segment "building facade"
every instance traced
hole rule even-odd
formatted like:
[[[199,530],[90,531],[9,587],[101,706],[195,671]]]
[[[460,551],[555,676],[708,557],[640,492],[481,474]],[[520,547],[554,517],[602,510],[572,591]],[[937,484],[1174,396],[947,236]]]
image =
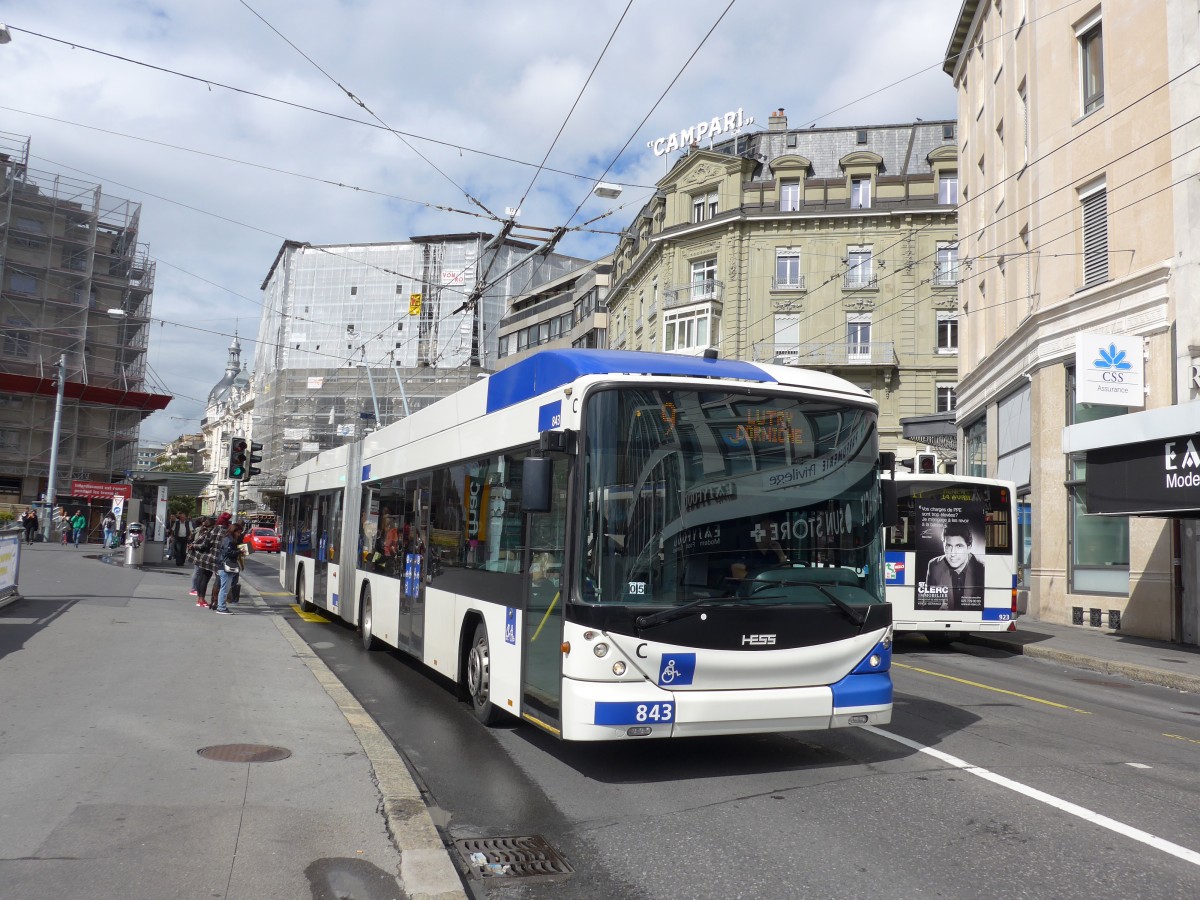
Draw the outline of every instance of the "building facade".
[[[453,393],[497,366],[499,324],[515,296],[587,262],[553,253],[535,253],[536,245],[479,233],[416,236],[405,242],[316,246],[285,241],[263,282],[264,308],[260,324],[252,387],[256,422],[255,439],[264,444],[263,473],[248,484],[267,504],[278,503],[286,471],[301,461]]]
[[[1052,3],[1039,0],[965,0],[955,24],[944,67],[957,89],[961,165],[960,254],[963,262],[958,420],[964,472],[1015,480],[1023,511],[1030,612],[1047,621],[1103,624],[1142,636],[1195,642],[1196,588],[1180,581],[1173,560],[1195,554],[1182,543],[1179,519],[1098,514],[1097,496],[1105,485],[1089,483],[1089,450],[1099,445],[1069,437],[1076,430],[1103,431],[1115,445],[1145,434],[1140,417],[1196,399],[1199,386],[1188,381],[1200,354],[1196,234],[1200,210],[1196,183],[1200,86],[1195,71],[1200,54],[1194,5],[1171,0]],[[1129,340],[1133,349],[1119,365],[1144,374],[1144,388],[1120,404],[1080,401],[1079,389],[1101,367],[1117,368],[1105,355],[1109,343]]]
[[[172,398],[146,390],[145,378],[154,271],[146,246],[138,242],[141,205],[108,195],[101,186],[29,168],[29,138],[0,133],[0,457],[0,501],[30,503],[47,492],[54,424],[59,421],[56,484],[59,501],[69,498],[72,480],[112,483],[125,480],[135,468],[140,422],[153,411],[164,408]],[[63,399],[61,415],[56,415],[60,360]]]
[[[837,374],[869,391],[881,406],[881,447],[910,458],[917,448],[904,441],[901,419],[955,409],[958,366],[956,207],[958,155],[954,121],[847,128],[789,128],[783,109],[769,116],[767,130],[714,143],[710,150],[693,144],[659,183],[657,192],[622,234],[615,251],[608,326],[609,347],[696,354],[712,347],[725,357],[816,368]]]
[[[514,298],[508,314],[502,318],[498,330],[498,346],[497,369],[503,369],[537,350],[569,348],[603,348],[607,346],[607,297],[612,269],[610,256],[545,282],[534,290],[526,292]]]

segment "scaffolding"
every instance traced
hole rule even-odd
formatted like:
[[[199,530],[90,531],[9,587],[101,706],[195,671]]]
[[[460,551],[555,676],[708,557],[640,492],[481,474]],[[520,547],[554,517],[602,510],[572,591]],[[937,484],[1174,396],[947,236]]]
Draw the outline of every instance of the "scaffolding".
[[[141,204],[105,195],[102,186],[30,168],[29,138],[0,132],[0,325],[0,498],[26,503],[42,494],[48,474],[55,391],[58,361],[64,358],[66,387],[58,459],[58,484],[69,485],[71,479],[115,481],[134,468],[140,420],[170,399],[145,392],[144,385],[154,268],[146,247],[137,241]]]

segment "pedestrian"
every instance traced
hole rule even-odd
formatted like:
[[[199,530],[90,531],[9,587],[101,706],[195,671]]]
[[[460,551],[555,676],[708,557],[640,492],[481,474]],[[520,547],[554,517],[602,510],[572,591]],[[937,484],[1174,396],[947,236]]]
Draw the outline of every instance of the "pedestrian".
[[[31,506],[23,515],[21,521],[24,528],[26,543],[31,545],[34,541],[34,536],[38,527],[38,517],[34,509]]]
[[[75,515],[71,518],[70,523],[73,533],[73,542],[76,549],[78,548],[82,537],[86,541],[86,535],[87,519],[82,509],[77,509]]]
[[[62,545],[65,546],[69,544],[72,530],[70,517],[67,516],[65,509],[60,509],[55,517],[54,521],[60,532]]]
[[[219,569],[218,554],[221,540],[225,537],[231,518],[229,512],[222,512],[215,521],[209,519],[205,521],[211,522],[203,541],[194,540],[196,552],[195,559],[199,572],[196,581],[197,607],[216,608],[216,590],[220,580],[214,576]],[[207,600],[210,582],[213,587],[212,600]]]
[[[217,572],[220,584],[215,612],[225,615],[233,614],[227,605],[240,571],[241,559],[240,545],[241,541],[240,525],[231,525],[221,540],[216,554],[218,567]]]
[[[110,509],[105,515],[102,520],[104,548],[108,549],[115,546],[114,540],[116,528],[116,517]]]
[[[187,552],[187,546],[190,541],[193,531],[192,523],[184,512],[179,511],[170,526],[170,534],[172,542],[172,548],[176,566],[182,566],[186,558]]]

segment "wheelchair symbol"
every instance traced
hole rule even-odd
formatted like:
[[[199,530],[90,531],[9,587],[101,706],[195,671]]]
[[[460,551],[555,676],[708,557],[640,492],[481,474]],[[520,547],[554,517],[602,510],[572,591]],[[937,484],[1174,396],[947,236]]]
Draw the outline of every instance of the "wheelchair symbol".
[[[671,658],[662,671],[660,678],[660,683],[665,684],[669,684],[673,682],[677,676],[681,674],[676,667],[675,659]]]

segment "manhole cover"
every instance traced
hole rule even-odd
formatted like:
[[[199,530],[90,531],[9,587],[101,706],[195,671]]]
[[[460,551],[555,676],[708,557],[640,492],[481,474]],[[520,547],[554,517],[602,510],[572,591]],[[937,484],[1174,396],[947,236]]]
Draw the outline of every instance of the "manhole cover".
[[[455,841],[455,845],[472,875],[477,879],[500,878],[517,878],[549,882],[563,880],[573,873],[571,866],[540,836],[519,836],[513,837],[464,839]]]
[[[284,748],[267,745],[243,744],[228,744],[206,747],[199,750],[198,755],[209,760],[242,763],[255,763],[279,761],[290,757],[290,751]]]

